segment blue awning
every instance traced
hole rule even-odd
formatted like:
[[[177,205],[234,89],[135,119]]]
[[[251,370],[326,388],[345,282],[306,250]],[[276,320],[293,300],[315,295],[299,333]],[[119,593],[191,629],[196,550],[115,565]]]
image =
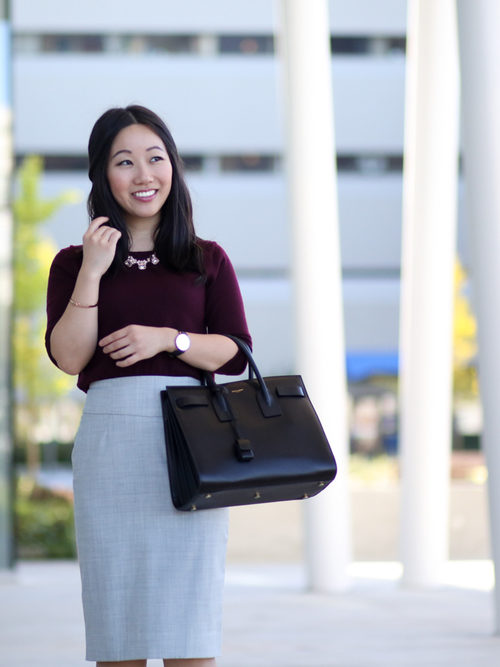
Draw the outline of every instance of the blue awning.
[[[371,377],[380,375],[397,376],[398,372],[398,352],[390,351],[360,351],[352,352],[346,353],[346,359],[347,377],[349,381],[360,381]]]

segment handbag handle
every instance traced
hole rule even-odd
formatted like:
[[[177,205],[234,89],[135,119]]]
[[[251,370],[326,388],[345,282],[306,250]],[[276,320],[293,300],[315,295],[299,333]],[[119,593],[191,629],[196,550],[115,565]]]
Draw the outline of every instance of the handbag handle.
[[[250,347],[243,341],[237,337],[229,334],[223,334],[227,337],[234,341],[238,347],[246,356],[249,368],[249,380],[253,379],[254,373],[259,385],[261,396],[260,405],[268,414],[268,416],[273,416],[281,414],[281,411],[273,399],[253,357]],[[217,387],[212,375],[205,372],[203,374],[205,384],[213,390]],[[276,405],[276,410],[268,410]]]
[[[247,358],[249,371],[249,379],[253,379],[254,373],[257,379],[266,404],[271,406],[272,398],[268,388],[258,368],[248,344],[237,337],[232,335],[226,334],[227,337],[234,341]]]

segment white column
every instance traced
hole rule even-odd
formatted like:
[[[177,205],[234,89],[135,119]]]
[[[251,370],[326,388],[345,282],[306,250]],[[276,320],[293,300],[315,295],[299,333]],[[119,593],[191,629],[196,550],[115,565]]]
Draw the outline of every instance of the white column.
[[[464,165],[466,188],[466,211],[472,243],[473,262],[472,271],[475,307],[478,321],[480,385],[484,416],[482,440],[488,468],[489,508],[492,552],[497,580],[500,572],[500,411],[499,402],[500,370],[500,245],[500,3],[496,0],[458,0],[462,94]],[[500,587],[497,583],[495,594],[496,618],[496,631],[500,634]]]
[[[403,185],[403,219],[400,336],[400,367],[401,535],[401,556],[404,569],[403,582],[408,585],[432,585],[441,582],[442,569],[448,558],[449,490],[452,408],[452,355],[453,271],[456,248],[457,163],[458,147],[458,63],[455,0],[408,0],[405,141]]]
[[[314,405],[322,422],[337,460],[339,471],[337,479],[318,497],[306,502],[306,536],[309,583],[313,589],[324,592],[341,590],[348,585],[347,567],[351,558],[350,523],[348,493],[348,461],[347,412],[341,274],[337,204],[331,63],[327,0],[280,0],[280,13],[282,33],[280,43],[285,84],[283,105],[286,118],[286,150],[289,202],[289,211],[293,229],[293,247],[292,264],[295,293],[297,370],[302,374]]]

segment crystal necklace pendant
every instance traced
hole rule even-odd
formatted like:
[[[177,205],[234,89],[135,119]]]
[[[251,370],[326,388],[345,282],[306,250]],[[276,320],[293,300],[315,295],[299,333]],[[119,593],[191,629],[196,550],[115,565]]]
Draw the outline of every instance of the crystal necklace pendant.
[[[144,259],[136,259],[130,255],[127,258],[124,262],[124,265],[129,268],[133,267],[136,264],[139,270],[145,270],[149,262],[154,265],[159,263],[160,261],[153,252],[150,256]]]

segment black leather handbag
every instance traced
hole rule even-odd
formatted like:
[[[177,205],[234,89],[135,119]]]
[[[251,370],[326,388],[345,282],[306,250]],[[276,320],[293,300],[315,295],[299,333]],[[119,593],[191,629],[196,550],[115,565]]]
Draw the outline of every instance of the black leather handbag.
[[[205,384],[200,386],[168,386],[161,394],[172,502],[177,509],[188,511],[240,505],[308,498],[316,495],[334,479],[337,471],[336,463],[323,429],[312,405],[300,375],[262,378],[247,344],[235,337],[229,336],[246,355],[249,363],[249,378],[217,385],[210,374],[205,374]]]

